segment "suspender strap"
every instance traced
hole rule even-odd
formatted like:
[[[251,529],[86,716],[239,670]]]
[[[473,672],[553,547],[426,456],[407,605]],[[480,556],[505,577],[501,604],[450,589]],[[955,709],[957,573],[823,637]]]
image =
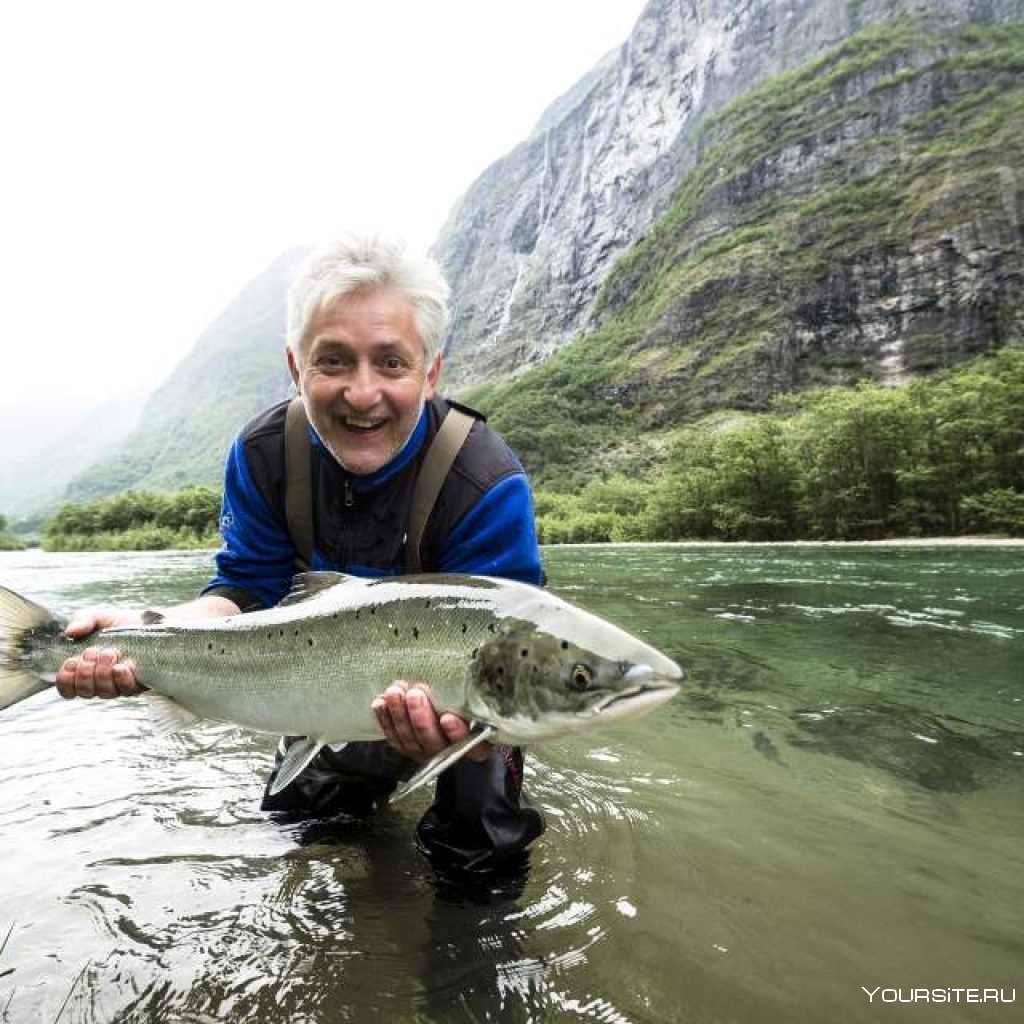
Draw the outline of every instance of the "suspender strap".
[[[296,551],[296,572],[308,571],[312,565],[314,542],[311,467],[311,448],[308,423],[301,397],[294,397],[287,408],[285,427],[285,510],[288,529]],[[415,484],[406,542],[406,570],[410,573],[422,572],[421,547],[424,531],[445,480],[475,421],[473,417],[455,408],[450,408],[430,445]]]
[[[296,571],[308,571],[312,564],[314,541],[311,470],[311,446],[308,423],[301,397],[295,396],[288,406],[285,423],[285,468],[286,472],[285,503],[286,518],[289,532],[296,550]]]
[[[415,486],[406,542],[406,568],[408,573],[418,573],[422,571],[421,553],[420,549],[425,528],[445,480],[474,423],[473,417],[453,407],[449,409],[432,442],[421,467]]]

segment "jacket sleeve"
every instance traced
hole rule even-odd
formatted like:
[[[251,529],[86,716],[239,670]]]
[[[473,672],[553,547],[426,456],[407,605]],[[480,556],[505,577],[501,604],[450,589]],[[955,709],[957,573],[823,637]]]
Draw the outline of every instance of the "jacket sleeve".
[[[532,494],[525,474],[519,472],[504,478],[485,493],[455,527],[447,538],[440,559],[440,571],[501,577],[538,585],[542,580],[542,566],[535,528]]]
[[[287,531],[271,512],[264,497],[256,487],[249,470],[242,437],[235,440],[226,462],[220,526],[222,545],[216,555],[216,572],[202,593],[216,593],[230,598],[244,611],[270,607],[278,603],[287,593],[294,570],[295,550]]]

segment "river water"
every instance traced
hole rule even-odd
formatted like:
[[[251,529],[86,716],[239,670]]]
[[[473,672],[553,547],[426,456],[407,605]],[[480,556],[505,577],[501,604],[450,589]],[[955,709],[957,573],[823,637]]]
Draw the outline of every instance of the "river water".
[[[0,970],[0,1021],[85,1022],[599,1021],[603,1022],[1018,1021],[1024,997],[1024,561],[1021,550],[755,547],[553,548],[546,553],[552,589],[640,634],[673,655],[689,671],[686,691],[658,713],[607,732],[534,750],[528,758],[527,790],[548,818],[521,891],[485,901],[441,888],[411,844],[414,825],[429,798],[421,793],[363,825],[275,822],[257,809],[274,739],[215,724],[174,740],[152,740],[140,702],[65,702],[44,693],[0,714]],[[156,604],[190,596],[208,574],[208,553],[57,554],[0,554],[0,582],[60,611],[98,601]]]

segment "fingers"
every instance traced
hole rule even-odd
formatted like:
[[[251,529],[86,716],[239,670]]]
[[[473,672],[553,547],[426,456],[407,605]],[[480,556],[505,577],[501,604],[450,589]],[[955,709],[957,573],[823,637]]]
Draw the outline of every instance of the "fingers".
[[[428,685],[398,681],[372,702],[372,709],[388,742],[406,756],[421,762],[431,759],[449,746],[462,740],[469,734],[469,725],[458,716],[447,712],[438,714]],[[489,744],[481,744],[466,756],[474,760],[485,759],[489,753]]]
[[[122,661],[117,649],[89,647],[76,656],[68,659],[60,666],[56,676],[56,687],[61,696],[67,699],[77,697],[89,699],[95,697],[106,699],[137,694],[143,690],[136,678],[134,664],[129,661]]]
[[[65,628],[66,635],[76,639],[88,635],[101,627],[101,617],[98,612],[90,610],[75,612]]]
[[[141,621],[141,613],[133,609],[122,609],[111,607],[93,607],[76,611],[65,628],[66,634],[73,638],[80,638],[100,629],[126,625],[138,625]]]

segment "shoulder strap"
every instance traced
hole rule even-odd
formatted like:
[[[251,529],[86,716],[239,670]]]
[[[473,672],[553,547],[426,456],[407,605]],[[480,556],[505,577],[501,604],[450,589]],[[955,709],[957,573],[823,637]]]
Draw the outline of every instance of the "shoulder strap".
[[[311,470],[311,447],[308,422],[301,397],[295,396],[288,406],[285,423],[285,508],[287,524],[296,552],[296,571],[308,571],[312,563],[314,540]]]
[[[430,446],[416,481],[406,540],[406,568],[409,573],[422,572],[421,553],[420,549],[426,525],[447,476],[475,421],[474,417],[456,408],[450,407]]]

